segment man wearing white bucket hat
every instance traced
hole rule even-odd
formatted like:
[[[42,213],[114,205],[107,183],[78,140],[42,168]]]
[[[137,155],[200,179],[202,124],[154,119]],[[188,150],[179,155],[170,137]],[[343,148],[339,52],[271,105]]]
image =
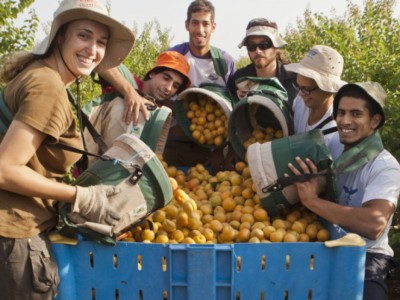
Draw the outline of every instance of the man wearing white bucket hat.
[[[298,96],[295,99],[293,104],[295,133],[302,133],[317,128],[323,131],[325,140],[334,160],[343,152],[343,146],[339,141],[339,136],[335,129],[336,124],[332,117],[334,95],[346,82],[340,79],[343,69],[344,62],[343,58],[337,51],[330,47],[322,45],[316,45],[311,49],[299,63],[288,64],[284,66],[286,70],[297,73]]]
[[[287,91],[290,105],[292,105],[294,99],[297,94],[296,81],[296,74],[287,72],[282,65],[290,63],[281,50],[287,43],[280,35],[278,31],[278,27],[276,23],[264,18],[254,18],[248,24],[246,30],[246,35],[239,45],[239,48],[246,47],[248,55],[251,61],[250,64],[236,71],[229,86],[230,94],[235,96],[240,87],[234,84],[243,77],[263,77],[267,78],[276,77]]]
[[[335,163],[335,167],[339,194],[338,204],[319,198],[317,193],[319,183],[316,177],[306,182],[295,184],[299,193],[300,200],[304,206],[333,224],[338,224],[348,231],[356,233],[363,237],[367,246],[364,293],[364,300],[387,299],[387,288],[385,279],[394,267],[393,252],[388,242],[388,234],[397,204],[400,191],[400,166],[396,159],[384,148],[378,129],[385,123],[385,117],[383,109],[386,98],[386,93],[380,84],[375,82],[365,82],[347,84],[340,89],[335,97],[333,105],[333,115],[337,123],[340,140],[344,147],[344,152]],[[311,160],[296,158],[302,173],[317,173],[317,169]],[[291,164],[288,165],[295,175],[299,175],[300,171]]]
[[[1,299],[51,299],[56,291],[59,280],[58,269],[51,252],[48,234],[58,224],[56,202],[72,203],[72,210],[86,220],[102,224],[113,225],[119,218],[119,214],[109,205],[108,197],[119,192],[112,186],[100,186],[80,187],[63,184],[62,179],[74,163],[79,159],[81,155],[53,146],[58,143],[77,148],[82,148],[82,142],[68,98],[66,88],[83,75],[88,75],[94,70],[99,71],[118,66],[129,53],[135,40],[134,36],[128,28],[108,16],[106,7],[98,0],[63,0],[55,12],[49,36],[40,43],[32,52],[14,56],[3,65],[1,77],[7,84],[1,95],[1,115],[7,117],[1,119],[0,172],[0,279]]]

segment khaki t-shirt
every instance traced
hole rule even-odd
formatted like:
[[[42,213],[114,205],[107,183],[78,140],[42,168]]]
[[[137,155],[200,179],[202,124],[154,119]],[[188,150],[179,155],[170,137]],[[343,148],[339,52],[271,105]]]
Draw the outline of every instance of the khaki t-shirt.
[[[74,114],[71,108],[66,91],[66,87],[57,71],[56,66],[40,61],[36,61],[22,72],[7,85],[4,94],[5,102],[14,116],[14,118],[46,134],[46,138],[27,165],[38,173],[50,179],[61,182],[62,178],[73,164],[79,159],[80,155],[75,153],[60,149],[49,145],[59,142],[82,149],[82,142],[79,134],[76,129]],[[15,238],[24,238],[33,236],[55,226],[57,220],[53,200],[28,197],[0,189],[0,236]],[[4,137],[0,135],[1,141]]]

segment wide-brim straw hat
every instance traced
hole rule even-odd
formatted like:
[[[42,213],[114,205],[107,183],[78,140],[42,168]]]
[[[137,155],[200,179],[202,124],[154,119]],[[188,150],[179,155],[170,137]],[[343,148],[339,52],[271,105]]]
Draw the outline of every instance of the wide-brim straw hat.
[[[107,9],[100,0],[63,0],[58,8],[54,13],[54,17],[49,35],[36,46],[32,51],[33,54],[42,55],[46,53],[51,45],[59,29],[62,25],[75,20],[80,20],[82,19],[95,21],[108,27],[109,31],[109,36],[105,55],[102,61],[95,69],[95,71],[99,71],[115,67],[122,63],[125,58],[127,57],[131,50],[135,41],[134,35],[130,29],[108,15]]]
[[[313,79],[321,90],[332,93],[336,93],[346,82],[340,79],[343,71],[344,61],[343,57],[334,49],[330,47],[322,45],[317,45],[313,47],[299,63],[294,63],[283,66],[288,71],[293,72],[301,75],[305,77]]]

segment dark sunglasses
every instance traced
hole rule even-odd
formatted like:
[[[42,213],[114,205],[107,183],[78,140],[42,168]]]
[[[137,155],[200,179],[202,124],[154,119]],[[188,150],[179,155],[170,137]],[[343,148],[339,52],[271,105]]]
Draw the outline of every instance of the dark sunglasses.
[[[257,47],[258,48],[261,50],[266,50],[273,47],[273,43],[270,41],[266,41],[268,42],[264,42],[257,44],[251,44],[246,46],[247,50],[251,52],[256,51]]]

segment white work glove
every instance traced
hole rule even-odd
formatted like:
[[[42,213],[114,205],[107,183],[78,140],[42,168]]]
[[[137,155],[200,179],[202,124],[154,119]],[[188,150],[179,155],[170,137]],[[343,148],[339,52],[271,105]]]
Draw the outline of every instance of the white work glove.
[[[83,217],[89,221],[101,224],[107,224],[113,226],[120,218],[120,214],[110,205],[108,197],[118,194],[120,191],[120,189],[114,186],[108,185],[99,185],[95,186],[91,186],[87,187],[76,186],[77,191],[76,198],[75,202],[72,207],[72,213],[76,213]]]

